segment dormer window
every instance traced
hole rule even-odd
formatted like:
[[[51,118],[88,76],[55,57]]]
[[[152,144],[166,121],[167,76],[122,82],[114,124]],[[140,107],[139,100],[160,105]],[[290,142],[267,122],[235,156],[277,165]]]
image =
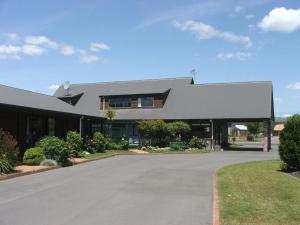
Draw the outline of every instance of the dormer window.
[[[153,107],[154,107],[154,97],[139,97],[138,100],[138,106],[139,108],[146,107],[144,108],[150,107],[148,108]]]
[[[109,107],[114,108],[130,108],[131,106],[131,98],[112,98],[110,99],[109,100]]]

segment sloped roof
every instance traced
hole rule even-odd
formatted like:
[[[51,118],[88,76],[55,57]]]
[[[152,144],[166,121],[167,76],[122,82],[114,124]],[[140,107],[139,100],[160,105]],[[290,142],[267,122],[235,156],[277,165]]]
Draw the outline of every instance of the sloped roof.
[[[285,127],[285,125],[283,124],[277,124],[276,126],[275,124],[274,131],[282,131]]]
[[[99,117],[99,114],[94,114],[93,115],[94,111],[89,112],[76,108],[71,105],[64,102],[55,97],[26,90],[10,87],[4,85],[0,85],[0,104],[4,104],[8,105],[17,106],[35,109],[45,110],[49,111],[65,113],[79,115],[84,115],[88,116]]]
[[[117,114],[115,119],[124,120],[163,119],[257,119],[262,119],[273,118],[273,105],[272,82],[252,82],[232,83],[210,84],[194,84],[192,77],[179,78],[116,82],[109,82],[89,84],[73,84],[70,88],[76,93],[85,92],[74,108],[81,110],[85,109],[95,113],[100,113],[104,117],[104,111],[99,108],[99,96],[116,95],[127,95],[141,93],[155,93],[170,89],[170,91],[163,108],[151,108],[121,109],[115,110]],[[55,93],[55,97],[63,97],[64,94],[63,85]]]

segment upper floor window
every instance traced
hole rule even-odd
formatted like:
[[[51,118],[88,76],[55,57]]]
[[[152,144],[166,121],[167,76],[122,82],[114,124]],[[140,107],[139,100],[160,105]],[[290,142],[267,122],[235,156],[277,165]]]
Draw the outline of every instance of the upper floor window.
[[[154,107],[154,97],[141,97],[139,98],[138,99],[138,107]]]
[[[131,98],[111,98],[113,99],[109,99],[109,107],[114,108],[127,108],[131,107]]]

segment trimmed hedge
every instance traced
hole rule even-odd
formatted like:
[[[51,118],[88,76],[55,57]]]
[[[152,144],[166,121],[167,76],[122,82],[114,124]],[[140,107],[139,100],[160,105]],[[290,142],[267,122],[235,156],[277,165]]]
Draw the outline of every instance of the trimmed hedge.
[[[40,164],[45,158],[45,156],[42,148],[38,147],[34,147],[36,148],[31,148],[27,150],[26,151],[23,158],[23,163],[29,165],[40,165]]]

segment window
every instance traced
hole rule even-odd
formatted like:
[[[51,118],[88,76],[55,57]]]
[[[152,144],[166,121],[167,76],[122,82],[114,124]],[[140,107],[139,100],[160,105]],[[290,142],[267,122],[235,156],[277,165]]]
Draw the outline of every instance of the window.
[[[131,98],[111,98],[113,99],[109,99],[109,107],[114,108],[127,108],[131,107]]]
[[[55,136],[55,119],[53,118],[49,118],[48,121],[48,135],[51,136]]]
[[[154,107],[154,97],[140,97],[142,98],[138,98],[138,107]]]

